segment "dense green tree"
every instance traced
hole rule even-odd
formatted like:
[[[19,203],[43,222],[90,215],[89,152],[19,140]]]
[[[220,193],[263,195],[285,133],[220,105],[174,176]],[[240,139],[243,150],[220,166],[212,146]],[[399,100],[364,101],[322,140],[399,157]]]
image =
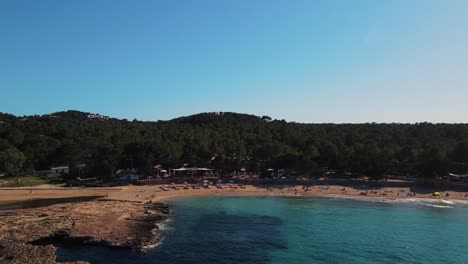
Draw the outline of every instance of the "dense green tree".
[[[165,168],[175,168],[187,163],[197,166],[209,166],[225,171],[239,170],[242,166],[251,170],[262,171],[270,167],[288,169],[308,175],[331,169],[340,172],[350,172],[378,178],[387,174],[436,176],[449,172],[466,173],[468,169],[468,124],[432,124],[428,123],[404,124],[305,124],[273,120],[266,116],[262,117],[232,113],[208,113],[179,118],[168,121],[148,122],[120,120],[76,111],[69,111],[40,116],[17,117],[0,113],[0,153],[12,148],[23,154],[26,162],[39,171],[51,166],[84,163],[89,164],[82,173],[109,180],[117,169],[134,168],[144,174],[152,174],[152,166],[160,164]]]
[[[16,148],[14,147],[10,147],[0,152],[0,171],[5,171],[6,175],[13,176],[19,176],[23,168],[23,165],[26,159],[26,156],[20,151]]]
[[[452,153],[452,159],[457,162],[468,162],[468,141],[464,141],[456,144]]]

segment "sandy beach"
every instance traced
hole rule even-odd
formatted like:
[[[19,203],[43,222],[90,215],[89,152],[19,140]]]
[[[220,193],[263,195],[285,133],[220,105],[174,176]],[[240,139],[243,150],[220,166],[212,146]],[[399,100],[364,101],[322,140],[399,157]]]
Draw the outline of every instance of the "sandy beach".
[[[353,187],[337,185],[247,185],[227,184],[220,188],[213,186],[209,188],[194,188],[190,185],[171,185],[124,186],[112,188],[62,188],[50,186],[41,186],[33,188],[8,188],[0,189],[0,225],[0,263],[29,263],[34,259],[36,263],[56,263],[54,243],[60,242],[84,244],[100,244],[116,247],[140,249],[147,245],[158,241],[157,223],[165,220],[169,217],[170,211],[166,204],[173,200],[186,197],[247,196],[296,197],[329,197],[359,199],[378,201],[415,201],[413,200],[447,203],[468,203],[466,192],[454,191],[441,191],[439,196],[433,196],[434,188],[408,187],[396,187],[374,188],[365,185]]]
[[[441,191],[436,188],[404,187],[396,187],[374,188],[365,185],[352,187],[339,185],[309,185],[306,190],[304,185],[290,185],[286,186],[276,185],[263,185],[259,186],[249,185],[244,185],[241,187],[235,185],[227,186],[223,189],[213,186],[209,189],[204,188],[196,189],[184,189],[183,185],[179,185],[178,191],[170,185],[163,185],[124,186],[112,188],[49,188],[51,186],[31,188],[18,188],[0,189],[0,202],[3,203],[39,199],[51,199],[94,196],[101,196],[107,199],[116,200],[144,202],[155,201],[166,202],[170,200],[183,197],[204,196],[273,196],[296,197],[315,197],[320,196],[329,197],[352,198],[367,199],[365,198],[377,199],[413,199],[417,198],[430,199],[459,200],[464,200],[468,201],[468,192],[450,190],[446,191]],[[440,191],[440,196],[432,196],[435,191]],[[165,186],[167,191],[161,188]]]

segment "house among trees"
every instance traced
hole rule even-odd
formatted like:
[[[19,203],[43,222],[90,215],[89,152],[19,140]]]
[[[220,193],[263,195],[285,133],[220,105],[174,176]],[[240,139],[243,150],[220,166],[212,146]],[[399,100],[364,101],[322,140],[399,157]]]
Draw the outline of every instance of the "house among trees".
[[[213,171],[213,169],[206,168],[190,167],[183,167],[176,169],[172,169],[173,176],[181,176],[185,177],[192,176],[214,176]]]
[[[448,178],[449,181],[453,183],[460,183],[467,184],[468,182],[468,174],[457,174],[449,173]]]
[[[139,176],[136,169],[127,169],[123,170],[118,170],[115,175],[115,180],[122,182],[133,182],[138,181],[139,177]]]
[[[88,114],[87,117],[89,119],[96,119],[107,120],[110,118],[108,117],[103,115],[97,114]]]
[[[50,173],[53,174],[69,174],[69,166],[60,166],[58,167],[51,167],[50,169]]]

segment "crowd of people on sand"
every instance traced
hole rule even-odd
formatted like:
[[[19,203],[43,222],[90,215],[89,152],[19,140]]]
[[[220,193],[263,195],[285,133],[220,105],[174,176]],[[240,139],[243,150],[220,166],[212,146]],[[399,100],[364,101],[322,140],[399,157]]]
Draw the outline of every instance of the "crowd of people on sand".
[[[382,189],[367,189],[360,188],[364,186],[355,186],[353,187],[340,187],[339,190],[340,193],[345,195],[350,194],[350,195],[373,196],[381,196],[404,197],[417,197],[417,193],[406,189],[402,189],[398,190],[382,188]],[[330,192],[338,194],[338,190],[334,190],[327,184],[325,185],[316,185],[318,186],[310,185],[303,185],[301,191],[307,193],[308,191],[323,192],[332,191]],[[297,195],[300,191],[295,187],[293,188],[289,187],[285,188],[284,186],[280,185],[270,186],[266,187],[267,192],[272,192],[277,191],[282,192],[286,191]],[[462,198],[468,198],[468,193],[462,194]],[[443,196],[448,197],[450,196],[450,192],[446,192]],[[257,187],[258,190],[262,187]]]
[[[255,173],[236,173],[236,172],[228,175],[228,177],[232,178],[233,179],[245,180],[248,179],[259,179],[259,175]]]
[[[162,191],[181,190],[202,189],[210,189],[215,187],[219,189],[225,189],[227,188],[236,190],[239,189],[246,189],[246,186],[242,184],[226,184],[220,181],[218,181],[215,185],[213,182],[203,181],[205,182],[198,183],[194,183],[194,184],[186,182],[183,184],[176,184],[174,183],[160,186],[159,189]],[[143,193],[147,191],[143,187],[139,192]],[[140,195],[136,193],[135,197],[140,197]],[[148,198],[153,198],[155,197],[154,193],[153,195]]]
[[[324,185],[303,185],[301,189],[299,186],[274,185],[256,186],[256,190],[265,190],[268,192],[279,192],[283,194],[289,194],[300,195],[300,193],[314,192],[325,193],[349,195],[372,196],[408,197],[415,197],[417,196],[416,192],[403,189],[398,190],[390,189],[372,189],[364,190],[359,187],[342,187],[334,190],[328,184]],[[216,183],[205,181],[198,183],[193,183],[175,184],[175,183],[159,186],[160,191],[168,191],[175,190],[206,189],[216,188],[219,189],[230,189],[234,190],[241,189],[246,189],[246,185],[241,184],[227,183],[227,184],[220,181]],[[462,198],[468,198],[468,193],[462,194]],[[447,197],[451,195],[447,191],[443,196]],[[154,194],[147,198],[155,198]],[[141,189],[140,192],[145,192],[145,189]],[[135,197],[139,197],[138,193]]]

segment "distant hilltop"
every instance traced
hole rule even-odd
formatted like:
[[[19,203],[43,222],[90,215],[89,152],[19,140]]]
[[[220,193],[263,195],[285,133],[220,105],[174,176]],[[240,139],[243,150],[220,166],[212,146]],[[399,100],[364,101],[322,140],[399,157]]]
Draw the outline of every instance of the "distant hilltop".
[[[229,121],[251,121],[256,122],[261,121],[269,123],[270,122],[277,122],[294,124],[313,125],[354,125],[377,124],[386,125],[384,124],[412,125],[408,123],[377,123],[373,122],[363,123],[343,123],[339,124],[335,123],[304,123],[275,119],[267,115],[259,116],[248,114],[232,112],[205,112],[186,116],[183,116],[168,120],[150,121],[143,121],[136,119],[131,120],[133,122],[144,122],[148,123],[155,122],[165,122],[186,123],[190,123],[194,124],[202,122],[214,122],[222,120]],[[96,113],[84,112],[76,110],[55,112],[50,114],[17,116],[12,114],[0,112],[0,125],[9,123],[10,121],[19,119],[25,121],[31,118],[60,118],[80,120],[108,120],[129,122],[129,120],[112,117]],[[435,124],[428,122],[421,122],[417,123],[413,123],[413,125],[424,125]],[[446,123],[435,123],[438,124],[448,124]],[[462,123],[458,123],[458,125],[463,125]]]
[[[65,111],[56,112],[49,114],[42,115],[20,116],[16,116],[11,114],[5,113],[0,113],[0,125],[5,124],[14,119],[20,118],[20,120],[25,121],[31,118],[65,118],[83,120],[91,119],[98,120],[106,120],[113,119],[111,120],[129,121],[125,119],[114,118],[96,113],[83,112],[75,110],[69,110]],[[268,116],[257,116],[248,114],[244,114],[231,112],[207,112],[192,115],[175,118],[171,120],[165,121],[142,121],[145,122],[165,122],[188,123],[197,123],[197,122],[214,120],[218,117],[228,119],[242,119],[246,120],[257,121],[261,120],[263,121],[270,122],[274,120]],[[136,118],[132,121],[138,121]],[[284,120],[281,121],[285,122]]]

